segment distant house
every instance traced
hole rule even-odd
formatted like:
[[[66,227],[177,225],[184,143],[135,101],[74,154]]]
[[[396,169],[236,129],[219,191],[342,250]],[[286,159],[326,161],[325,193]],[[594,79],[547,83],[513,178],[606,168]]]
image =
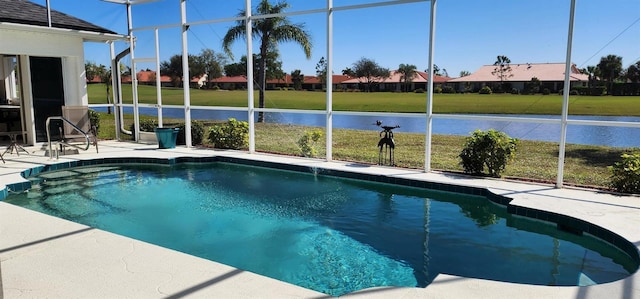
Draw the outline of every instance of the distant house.
[[[146,70],[144,71],[139,71],[136,76],[139,85],[148,85],[155,86],[157,83],[157,76],[155,71]],[[190,88],[202,88],[206,84],[207,80],[206,81],[207,76],[206,74],[200,77],[193,77],[190,81]],[[160,83],[162,87],[176,87],[173,81],[170,76],[165,75],[161,75],[160,79]],[[123,75],[121,78],[121,82],[125,84],[131,84],[131,76],[127,75]]]
[[[120,40],[127,40],[125,36],[74,17],[52,10],[50,14],[51,24],[48,23],[47,7],[26,0],[0,0],[0,102],[9,102],[16,106],[3,108],[13,111],[19,111],[17,123],[4,124],[3,128],[21,132],[25,143],[30,144],[47,141],[45,126],[47,117],[62,115],[62,105],[88,105],[87,81],[85,77],[84,42],[104,42]],[[6,121],[3,117],[0,122]]]
[[[247,80],[245,76],[222,76],[224,77],[217,78],[210,80],[211,85],[219,87],[221,89],[227,90],[231,90],[246,89],[247,87]]]
[[[145,85],[150,85],[155,86],[157,83],[157,76],[155,71],[139,71],[136,76],[138,81],[138,84]],[[170,77],[165,75],[161,75],[160,78],[160,83],[162,87],[167,87],[174,86]],[[130,77],[129,80],[130,82]]]
[[[304,80],[302,84],[302,89],[311,91],[316,90],[323,90],[324,86],[319,77],[313,76],[304,76]],[[344,82],[353,78],[345,75],[333,75],[332,80],[333,90],[343,90],[347,89],[346,84],[345,86]]]
[[[380,79],[374,80],[375,84],[373,91],[404,91],[407,84],[406,91],[413,91],[417,89],[421,89],[426,90],[429,76],[429,74],[425,72],[417,71],[411,80],[402,80],[402,75],[394,70],[389,73],[389,77]],[[342,82],[344,84],[350,89],[364,89],[363,85],[367,83],[366,78],[353,78]],[[434,78],[434,84],[445,85],[452,79],[446,76],[440,76],[436,75]]]
[[[541,84],[541,90],[546,88],[555,93],[561,90],[564,86],[565,72],[565,63],[526,63],[524,64],[509,64],[511,70],[503,82],[510,84],[510,88],[517,89],[519,92],[525,90],[526,84],[531,82],[532,78],[537,78]],[[485,65],[470,75],[450,80],[449,83],[455,83],[458,91],[470,90],[476,92],[485,86],[498,87],[501,82],[498,76],[494,73],[497,66],[491,65]],[[581,73],[575,65],[572,64],[570,78],[571,86],[586,86],[588,82],[588,75]]]
[[[225,77],[216,78],[208,81],[213,85],[217,86],[222,89],[228,90],[245,89],[247,88],[247,81],[245,76],[223,76]],[[271,90],[285,87],[290,88],[294,87],[291,75],[287,74],[283,78],[267,80],[266,90]],[[312,76],[304,76],[302,84],[302,89],[311,91],[316,90],[322,90],[324,85],[318,77]],[[342,83],[351,77],[342,75],[333,75],[332,79],[332,83],[334,90],[343,90]],[[258,86],[254,84],[254,86],[257,90]]]

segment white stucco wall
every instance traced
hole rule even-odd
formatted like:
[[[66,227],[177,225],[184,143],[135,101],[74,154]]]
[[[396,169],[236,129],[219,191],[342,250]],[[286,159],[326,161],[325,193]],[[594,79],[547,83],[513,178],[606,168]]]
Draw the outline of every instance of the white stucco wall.
[[[33,101],[30,82],[28,82],[31,77],[30,70],[28,66],[29,56],[52,57],[58,57],[62,59],[63,84],[65,99],[65,105],[88,105],[88,99],[84,63],[84,46],[82,37],[67,33],[46,32],[46,30],[30,30],[27,26],[23,29],[0,28],[0,55],[20,55],[22,79],[19,86],[24,87],[22,103],[25,112],[27,136],[27,143],[35,145],[35,128],[33,124],[34,118],[31,110]]]

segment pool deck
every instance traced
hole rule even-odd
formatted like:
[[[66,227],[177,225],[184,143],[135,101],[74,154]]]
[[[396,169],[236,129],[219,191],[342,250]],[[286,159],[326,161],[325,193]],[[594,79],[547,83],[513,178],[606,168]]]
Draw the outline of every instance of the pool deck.
[[[330,298],[331,296],[242,270],[175,251],[21,208],[0,201],[0,298],[279,298]],[[157,149],[157,145],[149,145],[125,142],[102,141],[99,155],[93,149],[74,155],[61,156],[59,160],[50,160],[41,147],[25,147],[30,154],[5,154],[5,165],[0,160],[0,191],[8,184],[25,181],[20,175],[23,170],[42,165],[75,160],[98,159],[109,157],[124,158],[156,158],[225,156],[371,174],[487,188],[493,193],[514,198],[510,204],[563,214],[587,221],[607,229],[625,238],[636,246],[640,246],[640,196],[623,196],[590,190],[572,189],[557,189],[550,185],[530,184],[490,179],[480,179],[441,173],[427,173],[417,170],[359,165],[343,162],[331,162],[273,155],[194,148]],[[399,288],[387,287],[367,289],[344,296],[346,298],[640,298],[640,275],[637,271],[628,278],[610,283],[585,287],[564,287],[524,285],[468,278],[441,274],[427,288]]]

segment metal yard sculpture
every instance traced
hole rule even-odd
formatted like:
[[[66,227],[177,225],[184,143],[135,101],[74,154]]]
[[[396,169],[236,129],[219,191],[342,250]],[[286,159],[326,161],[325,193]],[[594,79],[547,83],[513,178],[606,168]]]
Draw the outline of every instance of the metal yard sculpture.
[[[376,121],[376,125],[383,129],[379,134],[381,138],[378,143],[379,153],[379,160],[378,165],[384,165],[395,166],[394,157],[395,142],[393,138],[393,134],[392,129],[399,128],[399,125],[393,126],[383,126],[381,121]]]

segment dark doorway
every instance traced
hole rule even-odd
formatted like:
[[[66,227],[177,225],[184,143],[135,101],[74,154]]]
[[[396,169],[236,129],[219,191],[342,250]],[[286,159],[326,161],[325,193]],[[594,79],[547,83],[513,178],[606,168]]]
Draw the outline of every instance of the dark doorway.
[[[43,142],[47,141],[46,129],[45,127],[46,119],[51,116],[61,116],[61,108],[64,104],[64,92],[63,83],[62,62],[61,58],[49,57],[30,57],[30,65],[33,101],[36,135],[36,142]],[[51,134],[57,136],[59,135],[56,125],[51,125]]]

